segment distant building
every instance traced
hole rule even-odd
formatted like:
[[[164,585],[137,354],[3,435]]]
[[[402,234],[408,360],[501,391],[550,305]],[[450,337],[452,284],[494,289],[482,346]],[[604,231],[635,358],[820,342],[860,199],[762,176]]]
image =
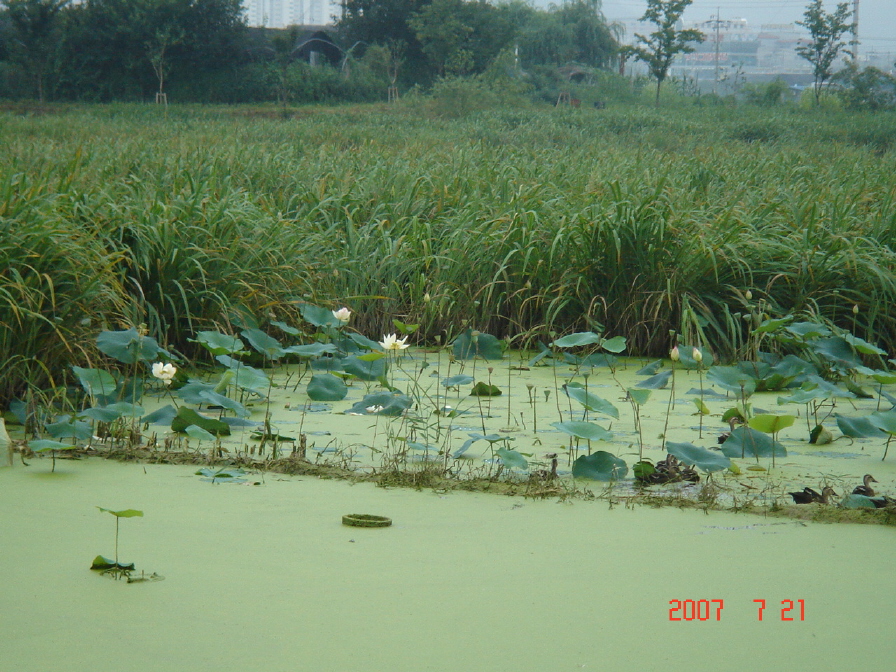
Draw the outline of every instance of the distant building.
[[[338,0],[243,0],[243,5],[249,26],[255,27],[282,28],[295,25],[327,25],[332,24],[332,17],[340,12]]]

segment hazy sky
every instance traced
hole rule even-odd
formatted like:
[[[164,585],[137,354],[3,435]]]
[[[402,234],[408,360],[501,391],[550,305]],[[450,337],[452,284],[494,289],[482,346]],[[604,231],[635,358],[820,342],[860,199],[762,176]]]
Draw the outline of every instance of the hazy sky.
[[[718,12],[721,19],[745,18],[752,27],[767,23],[790,23],[801,20],[809,0],[695,0],[682,17],[688,22],[706,20]],[[896,2],[892,0],[860,0],[859,17],[859,34],[861,42],[882,51],[896,51]],[[646,9],[646,0],[603,0],[603,13],[610,20],[638,19]],[[834,11],[837,3],[833,0],[825,0],[824,4],[827,12]],[[852,0],[847,3],[852,9]]]

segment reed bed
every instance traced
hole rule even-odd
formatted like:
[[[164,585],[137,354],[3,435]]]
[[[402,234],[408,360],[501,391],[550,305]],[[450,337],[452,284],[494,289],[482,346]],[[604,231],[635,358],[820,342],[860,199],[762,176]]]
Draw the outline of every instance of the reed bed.
[[[627,337],[631,353],[665,354],[671,329],[728,357],[744,346],[748,289],[771,315],[798,311],[840,324],[889,349],[896,335],[893,235],[896,230],[893,117],[741,109],[491,110],[456,119],[434,117],[424,104],[278,111],[254,108],[115,106],[49,108],[44,113],[0,112],[0,249],[0,401],[63,376],[73,352],[87,350],[96,327],[145,324],[166,346],[190,356],[195,330],[276,319],[299,323],[298,302],[352,306],[362,333],[388,332],[393,318],[422,325],[416,336],[422,344],[446,343],[468,326],[495,334],[522,348],[565,332],[592,328]]]

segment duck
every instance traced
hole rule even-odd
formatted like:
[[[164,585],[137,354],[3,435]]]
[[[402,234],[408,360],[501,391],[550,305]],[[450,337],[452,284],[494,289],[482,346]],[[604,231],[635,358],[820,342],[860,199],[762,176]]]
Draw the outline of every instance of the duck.
[[[828,504],[831,496],[835,496],[838,494],[829,486],[825,486],[820,494],[812,488],[806,487],[800,492],[792,492],[788,493],[793,499],[796,504],[804,504],[815,503]]]
[[[822,495],[813,489],[806,486],[803,491],[797,492],[791,492],[787,493],[793,498],[794,503],[799,504],[806,504],[818,501],[820,501]]]
[[[863,485],[858,486],[853,490],[852,494],[865,495],[863,496],[872,497],[875,495],[875,490],[868,484],[871,482],[878,482],[872,475],[866,474],[863,478]]]
[[[876,508],[881,508],[892,507],[896,506],[896,499],[891,498],[887,496],[880,496],[876,497],[870,498],[872,502]]]

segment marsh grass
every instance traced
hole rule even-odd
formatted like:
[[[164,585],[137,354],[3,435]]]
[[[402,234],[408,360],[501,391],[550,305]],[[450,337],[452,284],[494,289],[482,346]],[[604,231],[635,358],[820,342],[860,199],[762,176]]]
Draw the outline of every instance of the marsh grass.
[[[554,340],[551,335],[591,329],[627,336],[630,353],[666,354],[670,329],[688,343],[705,343],[724,360],[746,348],[751,309],[743,297],[749,287],[770,314],[802,313],[853,328],[852,305],[860,306],[855,333],[872,342],[896,341],[893,235],[896,231],[892,117],[755,110],[484,110],[454,119],[433,118],[425,106],[309,108],[287,118],[243,114],[239,108],[173,107],[166,117],[145,106],[65,107],[40,116],[0,112],[0,135],[7,149],[0,161],[0,407],[29,386],[43,388],[67,383],[66,363],[95,359],[88,334],[101,324],[117,328],[145,323],[163,345],[190,358],[197,350],[189,340],[197,330],[282,320],[301,326],[296,302],[350,305],[359,333],[390,333],[392,318],[420,325],[416,344],[448,343],[468,326],[499,336],[518,348]],[[754,138],[744,129],[771,128],[768,137]]]

